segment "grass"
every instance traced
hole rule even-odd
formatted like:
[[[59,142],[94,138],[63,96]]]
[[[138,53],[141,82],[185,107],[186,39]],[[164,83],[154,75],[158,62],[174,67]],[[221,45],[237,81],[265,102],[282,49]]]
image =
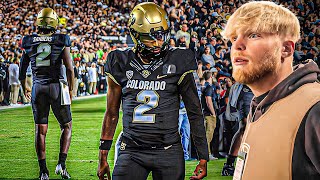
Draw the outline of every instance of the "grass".
[[[25,108],[1,110],[0,115],[0,179],[37,179],[38,175],[38,165],[34,145],[34,125],[31,107],[23,107]],[[67,160],[67,164],[68,170],[73,179],[97,179],[96,174],[98,159],[98,150],[102,121],[105,109],[105,97],[96,97],[98,98],[86,99],[73,102],[72,107],[73,125],[72,140]],[[46,141],[47,161],[47,165],[50,172],[50,179],[60,179],[60,177],[54,174],[54,170],[57,163],[59,151],[59,143],[60,131],[58,123],[52,113],[50,113],[49,120],[49,126]],[[222,177],[220,174],[225,159],[214,161],[208,162],[208,175],[206,179],[213,180],[229,180],[233,178],[229,177]],[[188,161],[186,164],[186,179],[189,179],[198,161]],[[113,158],[114,150],[112,147],[108,161],[113,169]],[[116,132],[115,139],[121,130],[121,122],[119,122]]]

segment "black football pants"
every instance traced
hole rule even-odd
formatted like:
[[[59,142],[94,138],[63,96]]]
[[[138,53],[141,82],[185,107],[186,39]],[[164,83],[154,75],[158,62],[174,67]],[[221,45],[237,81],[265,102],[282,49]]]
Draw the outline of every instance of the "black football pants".
[[[34,83],[32,89],[32,99],[31,99],[34,118],[35,124],[48,124],[48,119],[50,107],[50,105],[55,116],[60,124],[65,124],[71,121],[72,119],[71,114],[70,105],[61,105],[61,91],[60,84],[58,83],[53,83],[44,85],[36,83]]]
[[[184,156],[182,147],[181,143],[177,143],[167,147],[162,148],[150,149],[145,149],[120,146],[119,155],[114,168],[112,176],[112,180],[146,180],[150,172],[152,172],[152,180],[183,180],[185,175],[185,167]]]

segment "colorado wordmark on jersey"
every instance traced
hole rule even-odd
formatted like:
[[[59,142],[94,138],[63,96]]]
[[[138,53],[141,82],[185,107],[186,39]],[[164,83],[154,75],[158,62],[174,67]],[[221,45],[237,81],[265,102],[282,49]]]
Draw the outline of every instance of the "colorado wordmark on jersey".
[[[166,82],[164,81],[151,81],[135,80],[128,80],[127,83],[126,87],[128,88],[140,90],[156,90],[154,91],[161,90],[165,90],[166,86]]]

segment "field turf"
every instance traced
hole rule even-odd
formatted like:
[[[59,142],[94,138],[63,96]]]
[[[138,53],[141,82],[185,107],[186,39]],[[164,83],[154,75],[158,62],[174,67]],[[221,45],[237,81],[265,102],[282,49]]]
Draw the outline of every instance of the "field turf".
[[[35,151],[34,142],[34,124],[31,106],[23,108],[0,110],[0,179],[38,179],[38,164]],[[79,100],[73,102],[72,107],[73,125],[72,140],[67,160],[67,168],[73,179],[97,179],[96,174],[98,159],[98,150],[102,121],[105,110],[106,97],[95,97],[95,98]],[[54,174],[54,170],[57,163],[59,151],[59,143],[60,131],[58,123],[52,113],[50,113],[49,120],[49,126],[46,139],[47,165],[50,172],[50,179],[60,179],[60,176]],[[206,179],[211,180],[229,180],[233,178],[229,177],[222,177],[220,174],[225,159],[208,162],[208,175]],[[198,161],[186,161],[186,179],[189,179]],[[112,148],[108,160],[109,163],[113,169],[113,160],[114,148]],[[121,121],[119,121],[115,138],[121,130]]]

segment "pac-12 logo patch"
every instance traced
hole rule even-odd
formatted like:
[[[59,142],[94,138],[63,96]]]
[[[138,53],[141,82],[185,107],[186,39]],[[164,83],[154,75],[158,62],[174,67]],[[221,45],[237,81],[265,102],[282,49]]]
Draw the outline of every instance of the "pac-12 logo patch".
[[[133,76],[133,71],[131,70],[127,71],[126,70],[126,75],[127,79],[131,80],[131,79]]]

